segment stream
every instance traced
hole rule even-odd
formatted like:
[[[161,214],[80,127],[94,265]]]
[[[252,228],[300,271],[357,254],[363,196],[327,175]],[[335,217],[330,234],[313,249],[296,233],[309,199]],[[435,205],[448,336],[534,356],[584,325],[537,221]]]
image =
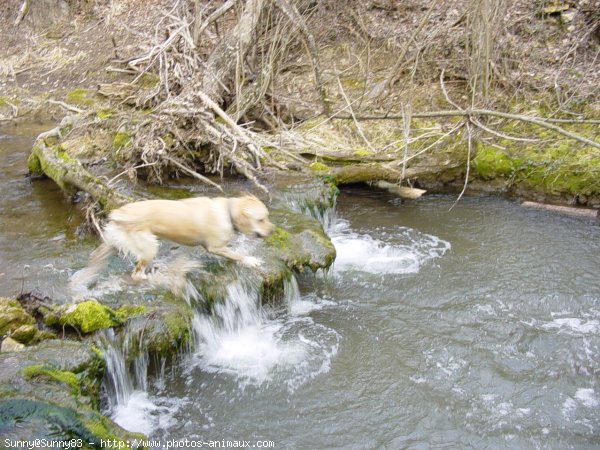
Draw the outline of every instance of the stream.
[[[494,197],[465,197],[450,211],[456,196],[432,195],[404,203],[391,194],[362,187],[343,188],[326,226],[339,255],[329,273],[300,274],[286,283],[284,304],[259,309],[253,280],[242,279],[227,287],[228,299],[211,317],[199,312],[194,317],[195,348],[175,366],[155,368],[146,377],[122,372],[124,391],[107,390],[106,413],[122,426],[165,442],[170,439],[274,441],[276,448],[380,449],[475,448],[600,448],[600,227],[597,222],[523,208],[514,202]],[[26,157],[35,134],[47,128],[0,128],[0,149],[4,162],[0,172],[1,296],[34,290],[59,300],[68,298],[66,285],[69,275],[83,264],[96,242],[80,239],[76,231],[82,217],[50,180],[31,182],[24,177]],[[118,375],[119,354],[108,368]],[[147,360],[138,364],[148,371]]]

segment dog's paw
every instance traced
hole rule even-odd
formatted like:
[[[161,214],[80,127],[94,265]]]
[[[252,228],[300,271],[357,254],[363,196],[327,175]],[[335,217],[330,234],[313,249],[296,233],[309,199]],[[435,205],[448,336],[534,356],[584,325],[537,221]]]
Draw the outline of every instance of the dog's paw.
[[[260,259],[255,257],[249,256],[245,256],[243,260],[242,261],[243,264],[249,267],[255,268],[261,266],[264,262]]]
[[[131,281],[135,284],[137,284],[143,282],[143,281],[148,280],[148,275],[144,272],[135,272],[131,274]]]

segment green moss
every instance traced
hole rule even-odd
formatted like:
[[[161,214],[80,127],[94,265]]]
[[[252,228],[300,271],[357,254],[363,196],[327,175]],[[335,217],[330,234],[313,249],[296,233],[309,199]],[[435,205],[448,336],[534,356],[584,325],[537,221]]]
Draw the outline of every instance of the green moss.
[[[192,316],[190,308],[180,308],[179,310],[173,313],[167,314],[163,317],[164,324],[167,332],[162,341],[154,350],[162,356],[167,356],[168,354],[178,350],[189,341]]]
[[[58,405],[44,401],[34,400],[25,398],[0,399],[0,424],[9,432],[16,430],[24,424],[28,427],[35,426],[37,432],[36,437],[56,439],[62,437],[66,440],[79,437],[82,441],[82,449],[101,448],[101,439],[110,440],[116,439],[115,444],[124,443],[120,448],[127,448],[126,440],[145,438],[142,434],[125,432],[97,412],[84,408],[78,411],[68,407]]]
[[[124,305],[115,311],[115,315],[123,322],[133,317],[143,314],[149,309],[142,305]]]
[[[109,308],[93,300],[89,300],[76,304],[71,305],[60,311],[58,319],[56,322],[49,319],[46,320],[46,324],[51,326],[57,324],[61,326],[70,326],[84,333],[90,333],[95,331],[120,325],[123,323],[122,319],[113,311]]]
[[[85,89],[76,89],[69,92],[66,98],[68,103],[69,103],[84,107],[90,107],[94,102],[93,96],[94,96],[93,92]]]
[[[280,249],[288,248],[290,241],[290,233],[278,226],[275,227],[271,235],[264,239],[264,241],[268,246]]]
[[[162,136],[161,137],[167,147],[172,147],[175,143],[176,142],[173,134],[172,133],[168,133]]]
[[[314,162],[313,162],[308,166],[310,170],[311,170],[317,173],[329,173],[329,167],[321,162],[316,161]]]
[[[84,421],[84,425],[95,438],[96,441],[102,440],[106,442],[109,441],[114,448],[125,449],[130,449],[129,442],[134,439],[140,440],[144,440],[147,438],[143,435],[138,433],[128,433],[128,440],[123,439],[115,434],[115,426],[104,416],[97,415],[93,420],[88,420]]]
[[[28,323],[17,328],[11,333],[11,337],[15,340],[21,343],[25,344],[29,344],[35,337],[38,331],[37,327]]]
[[[112,146],[116,149],[117,149],[130,146],[132,142],[129,133],[121,131],[117,131],[119,132],[114,133],[112,140]]]
[[[56,147],[56,154],[60,159],[66,163],[70,163],[75,161],[69,156],[69,155],[67,151],[60,145]]]
[[[323,230],[321,225],[315,218],[304,215],[292,213],[282,208],[272,208],[271,215],[273,223],[277,224],[271,236],[265,238],[266,245],[284,261],[288,268],[301,271],[306,267],[314,271],[320,268],[328,267],[335,257],[335,248]]]
[[[510,158],[501,151],[493,147],[485,145],[478,145],[477,154],[472,162],[474,171],[482,178],[487,180],[500,177],[509,177],[515,172],[515,161]]]
[[[48,364],[41,365],[34,365],[25,367],[22,371],[22,375],[27,379],[40,378],[46,378],[60,383],[68,387],[71,395],[77,397],[81,395],[81,389],[78,377],[72,372],[60,370]]]
[[[371,156],[373,155],[373,152],[365,149],[359,149],[355,151],[354,150],[353,155],[360,157],[364,157]]]
[[[25,311],[17,300],[4,298],[0,298],[0,337],[1,337],[17,329],[23,325],[34,325],[36,320]]]
[[[505,150],[501,150],[485,145],[479,145],[477,154],[473,161],[474,174],[485,180],[503,178],[508,179],[508,186],[515,188],[523,195],[530,191],[538,194],[549,195],[551,199],[571,202],[575,199],[583,198],[583,202],[597,203],[600,199],[600,157],[596,150],[576,141],[564,138],[551,131],[516,121],[509,121],[499,129],[508,135],[540,138],[540,143],[520,142],[510,139],[502,139],[499,143]],[[597,124],[564,124],[563,128],[592,139],[598,139]]]
[[[108,109],[101,109],[96,112],[96,117],[101,120],[106,120],[112,117],[113,117],[114,113],[112,110]]]
[[[27,160],[27,166],[30,174],[32,174],[38,176],[43,174],[42,166],[40,161],[38,157],[32,153],[33,154],[30,154]]]
[[[0,97],[0,107],[9,106],[9,104],[7,100],[3,97]]]

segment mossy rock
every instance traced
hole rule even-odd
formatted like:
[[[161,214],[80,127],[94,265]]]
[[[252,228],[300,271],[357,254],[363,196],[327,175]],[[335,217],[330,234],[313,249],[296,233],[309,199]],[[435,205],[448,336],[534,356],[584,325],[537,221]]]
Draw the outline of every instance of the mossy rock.
[[[28,157],[27,161],[27,165],[29,173],[35,176],[40,176],[44,175],[44,173],[40,160],[36,155],[32,153]]]
[[[330,172],[330,168],[325,164],[321,162],[315,161],[308,165],[309,169],[318,174],[327,174]]]
[[[42,378],[60,383],[67,387],[72,395],[77,397],[77,396],[81,395],[81,389],[78,377],[75,373],[69,371],[61,370],[49,364],[40,364],[38,365],[33,365],[25,367],[22,371],[22,375],[27,379]]]
[[[23,344],[29,344],[35,337],[38,332],[38,328],[33,325],[29,324],[25,324],[20,326],[11,333],[11,337],[15,340]]]
[[[164,304],[149,313],[132,320],[128,325],[129,345],[135,355],[141,349],[149,354],[167,358],[175,355],[190,342],[191,325],[193,316],[191,307],[180,299],[175,299],[173,304]],[[164,292],[162,302],[171,294]]]
[[[91,333],[99,330],[122,325],[123,321],[116,312],[94,300],[89,300],[76,304],[66,305],[53,311],[46,317],[45,321],[46,325],[50,326],[61,327],[68,326],[76,329],[83,333]]]
[[[49,402],[26,398],[10,398],[0,400],[0,427],[3,431],[3,436],[18,441],[30,440],[32,436],[40,439],[44,438],[55,441],[61,439],[67,442],[71,439],[81,439],[80,449],[90,449],[103,448],[102,441],[109,441],[118,448],[127,449],[132,448],[127,444],[135,439],[145,439],[145,436],[138,433],[127,432],[96,411],[86,408],[76,409]]]
[[[129,448],[127,442],[136,439],[146,439],[142,434],[127,432],[98,412],[100,387],[104,370],[104,361],[96,351],[87,344],[68,340],[43,341],[44,342],[15,353],[0,354],[0,429],[3,437],[15,440],[32,439],[30,437],[54,439],[81,439],[82,445],[77,448],[102,448],[101,440],[114,442],[122,448]]]
[[[67,406],[74,406],[83,405],[94,406],[98,404],[101,382],[104,369],[104,361],[99,355],[92,351],[88,345],[79,342],[64,340],[47,340],[39,344],[25,348],[20,352],[0,355],[0,390],[4,391],[6,395],[33,398],[43,401],[48,401]]]
[[[295,213],[280,208],[271,210],[271,219],[276,226],[271,236],[265,238],[265,243],[277,256],[283,260],[290,269],[301,271],[306,267],[314,271],[321,268],[327,268],[333,263],[336,253],[335,248],[318,221],[312,217]]]
[[[17,329],[24,325],[32,325],[36,323],[35,319],[25,311],[17,300],[4,298],[0,298],[0,337],[13,332]]]
[[[123,305],[118,309],[114,311],[115,315],[123,322],[143,314],[147,312],[148,308],[142,305]]]

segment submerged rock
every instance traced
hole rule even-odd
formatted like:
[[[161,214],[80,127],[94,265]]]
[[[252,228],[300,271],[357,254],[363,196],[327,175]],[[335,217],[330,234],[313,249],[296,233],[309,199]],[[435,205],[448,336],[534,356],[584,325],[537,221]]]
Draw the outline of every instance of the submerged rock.
[[[99,354],[86,344],[68,340],[48,340],[32,347],[27,347],[16,353],[0,354],[0,427],[4,439],[23,440],[31,437],[53,439],[68,437],[82,440],[84,444],[82,448],[90,448],[89,443],[99,448],[101,439],[115,439],[127,448],[126,440],[143,436],[125,431],[100,414],[96,408],[98,402],[104,364]]]

